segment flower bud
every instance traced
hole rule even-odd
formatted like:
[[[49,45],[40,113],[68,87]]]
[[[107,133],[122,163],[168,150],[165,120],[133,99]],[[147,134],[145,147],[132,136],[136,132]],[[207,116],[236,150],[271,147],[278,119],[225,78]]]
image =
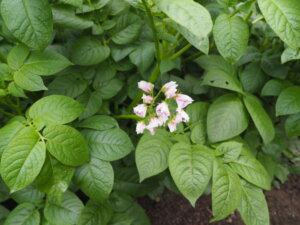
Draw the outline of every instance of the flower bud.
[[[176,112],[177,110],[177,113],[175,118],[175,122],[177,123],[184,122],[188,122],[190,118],[189,117],[189,116],[185,111],[180,108],[177,108]]]
[[[193,99],[187,95],[181,94],[177,94],[175,98],[176,100],[176,102],[179,108],[183,109],[184,108],[188,105],[192,103],[193,101]]]
[[[143,121],[139,122],[138,121],[136,128],[136,133],[138,134],[142,134],[146,128],[146,126]]]
[[[154,100],[153,99],[151,96],[143,94],[142,99],[143,99],[143,103],[148,104],[152,104],[150,103]]]
[[[167,99],[172,98],[176,96],[177,89],[177,85],[178,86],[176,82],[172,81],[171,81],[167,83],[163,86],[163,88],[162,89],[165,94],[165,95]]]
[[[171,132],[172,132],[176,131],[177,125],[177,124],[175,120],[173,120],[168,123],[168,127],[170,131]]]
[[[154,85],[152,83],[144,81],[140,81],[139,83],[138,81],[138,88],[142,90],[147,93],[151,93],[153,91]]]
[[[136,115],[144,118],[146,115],[147,110],[147,106],[144,104],[140,104],[135,107],[134,108],[134,112]]]

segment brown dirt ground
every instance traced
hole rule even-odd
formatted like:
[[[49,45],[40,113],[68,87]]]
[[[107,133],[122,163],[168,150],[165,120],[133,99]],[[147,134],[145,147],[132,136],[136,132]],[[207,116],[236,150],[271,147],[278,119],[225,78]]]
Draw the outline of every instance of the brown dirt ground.
[[[211,201],[210,196],[203,196],[198,201],[195,208],[192,208],[188,201],[181,196],[168,191],[167,191],[156,201],[151,200],[148,198],[139,199],[139,203],[143,206],[152,221],[152,225],[208,225],[211,217]],[[266,195],[269,207],[271,220],[271,225],[300,225],[300,175],[291,175],[288,181],[279,188],[273,188],[273,190],[265,193]],[[212,225],[244,225],[238,213],[234,213],[227,219],[216,223],[212,223]]]

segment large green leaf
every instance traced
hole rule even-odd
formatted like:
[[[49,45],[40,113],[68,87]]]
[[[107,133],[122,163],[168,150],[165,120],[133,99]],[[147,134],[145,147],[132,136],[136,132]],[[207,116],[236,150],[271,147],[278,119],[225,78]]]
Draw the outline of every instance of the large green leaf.
[[[57,95],[52,95],[43,98],[34,103],[29,110],[28,116],[33,119],[34,123],[35,123],[39,126],[54,124],[63,124],[68,123],[74,120],[82,113],[83,109],[82,105],[69,97]]]
[[[273,123],[271,119],[263,107],[260,101],[256,96],[249,94],[248,94],[243,97],[243,100],[248,111],[253,121],[261,136],[263,140],[266,144],[270,142],[274,139],[275,135],[275,129]]]
[[[1,162],[1,174],[4,181],[8,186],[12,192],[18,191],[23,188],[32,183],[39,173],[44,163],[46,154],[46,150],[45,143],[40,141],[40,138],[36,131],[32,130],[28,130],[27,132],[19,135],[7,146],[2,155]]]
[[[50,5],[47,0],[3,0],[1,3],[1,14],[8,28],[12,33],[15,37],[25,44],[32,48],[43,49],[51,42],[53,33],[53,26],[51,9]]]
[[[111,129],[102,131],[88,130],[83,131],[83,135],[84,135],[90,147],[93,154],[97,155],[97,157],[103,160],[110,161],[114,161],[122,158],[129,154],[134,148],[134,147],[129,137],[122,129],[118,128]]]
[[[12,211],[11,211],[4,223],[4,225],[40,225],[40,214],[38,210],[33,204],[29,203],[24,203],[19,205]]]
[[[105,202],[101,204],[92,200],[89,200],[83,210],[79,218],[78,225],[103,225],[108,223],[112,216],[112,207],[110,203],[109,202]]]
[[[215,71],[221,71],[229,75],[232,75],[232,77],[235,73],[235,67],[226,61],[225,61],[223,57],[218,55],[209,55],[205,56],[202,56],[196,59],[195,61],[199,66],[208,71],[214,70]]]
[[[242,184],[242,196],[240,204],[238,208],[238,210],[242,218],[246,225],[269,225],[270,223],[268,206],[264,195],[261,189],[247,182],[243,181]]]
[[[150,42],[145,42],[141,44],[129,55],[129,57],[132,63],[136,65],[141,72],[144,73],[152,64],[154,60],[155,54],[155,48],[154,43]]]
[[[236,95],[232,94],[228,94],[220,97],[211,105],[208,111],[207,124],[208,133],[208,137],[211,142],[216,142],[226,140],[236,136],[242,133],[248,126],[248,117],[245,109],[240,99]]]
[[[248,45],[249,35],[249,28],[247,24],[241,17],[237,16],[232,16],[224,14],[220,14],[216,20],[213,30],[214,37],[218,50],[223,57],[230,62],[233,63],[237,62],[241,56],[245,53]]]
[[[249,156],[241,155],[238,159],[231,163],[230,164],[234,171],[236,172],[245,179],[249,182],[261,188],[268,190],[270,190],[270,183],[271,181],[269,176],[266,170],[265,169],[258,160]]]
[[[135,154],[136,162],[138,170],[140,177],[140,182],[147,178],[156,175],[161,172],[168,168],[168,157],[172,144],[168,136],[168,133],[159,130],[154,136],[149,133],[144,134],[140,140],[137,146]]]
[[[47,86],[46,88],[43,82],[43,79],[39,76],[30,72],[20,70],[14,73],[14,80],[17,85],[25,90],[32,91],[36,91],[47,90]]]
[[[28,72],[39,75],[52,75],[64,69],[72,64],[69,60],[62,55],[56,52],[49,50],[46,50],[42,51],[36,51],[31,53],[29,57],[25,62],[21,69],[23,71]]]
[[[217,159],[214,163],[213,175],[212,194],[212,209],[214,218],[210,221],[216,221],[221,220],[225,218],[233,212],[238,206],[240,202],[241,196],[241,186],[240,179],[237,175],[229,166],[223,165],[221,161]]]
[[[74,47],[72,49],[72,60],[75,64],[83,66],[86,66],[95,65],[103,61],[108,58],[110,54],[110,50],[108,46],[102,45],[101,41],[95,38],[91,37],[82,37],[74,43]]]
[[[95,154],[92,154],[91,160],[89,163],[85,164],[77,169],[75,176],[75,181],[83,192],[90,198],[95,200],[101,202],[109,197],[110,192],[112,191],[114,180],[114,172],[112,167],[110,163],[102,160]]]
[[[63,125],[50,125],[43,130],[43,134],[47,140],[47,150],[57,159],[62,163],[69,166],[78,166],[89,161],[89,153],[88,146],[85,140],[79,131],[69,126]]]
[[[267,22],[279,37],[287,44],[292,48],[296,49],[300,47],[300,6],[298,0],[258,0],[259,7],[263,14]]]
[[[276,114],[277,116],[293,114],[300,112],[300,86],[294,86],[287,88],[281,92],[277,100],[276,105]]]
[[[77,224],[80,215],[82,210],[83,210],[84,206],[80,199],[73,193],[69,191],[67,191],[64,195],[61,202],[56,201],[58,200],[51,199],[51,201],[48,200],[44,209],[44,215],[47,220],[51,222],[51,224],[60,225],[72,225]]]
[[[193,146],[183,143],[178,143],[173,146],[169,154],[169,168],[173,179],[176,185],[180,191],[190,202],[194,207],[197,200],[202,194],[205,190],[207,185],[210,180],[212,173],[212,164],[213,160],[212,153],[205,147],[201,145]]]
[[[85,110],[83,112],[80,116],[79,119],[84,119],[89,117],[92,116],[98,112],[102,104],[102,101],[101,92],[98,90],[95,91],[91,93],[90,92],[86,92],[82,95],[77,98],[77,99],[81,104],[85,106]]]
[[[192,0],[154,0],[158,7],[169,17],[177,23],[185,28],[194,35],[200,38],[204,38],[208,36],[212,29],[213,24],[212,23],[211,17],[209,13],[206,8]]]
[[[36,189],[34,184],[32,184],[23,189],[13,193],[11,196],[11,198],[19,204],[26,203],[31,203],[38,207],[42,205],[44,201],[45,194],[40,191],[37,188]]]

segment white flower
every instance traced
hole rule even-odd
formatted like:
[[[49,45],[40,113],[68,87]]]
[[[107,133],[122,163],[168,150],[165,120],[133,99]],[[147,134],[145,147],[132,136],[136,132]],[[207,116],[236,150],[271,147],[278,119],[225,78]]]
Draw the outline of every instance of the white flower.
[[[169,117],[165,116],[159,116],[158,118],[160,121],[161,126],[164,126],[167,121],[168,121]]]
[[[142,134],[146,128],[146,126],[144,122],[142,121],[140,122],[138,122],[136,128],[136,133],[138,134]]]
[[[177,110],[177,113],[175,118],[175,122],[177,123],[184,122],[188,122],[190,118],[189,117],[189,116],[185,111],[180,108],[177,108],[176,112]]]
[[[134,108],[134,112],[136,115],[144,118],[146,115],[147,110],[147,106],[144,104],[140,104],[135,107]]]
[[[138,88],[142,90],[147,93],[151,93],[153,91],[154,85],[152,83],[144,81],[140,81],[139,83],[138,81]]]
[[[168,117],[170,116],[170,112],[168,106],[169,105],[165,102],[160,103],[158,106],[157,104],[156,110],[156,114],[160,117]]]
[[[193,101],[193,99],[187,95],[181,94],[177,94],[175,98],[176,100],[176,104],[177,102],[178,107],[183,109],[184,108],[188,105],[192,103]]]
[[[173,120],[168,123],[168,127],[170,131],[170,132],[174,132],[176,130],[177,126],[177,124],[175,120]]]
[[[177,89],[177,85],[178,86],[176,82],[172,81],[171,81],[167,83],[163,86],[163,88],[162,89],[165,94],[166,98],[169,99],[167,98],[172,98],[176,96]]]
[[[143,99],[143,103],[147,104],[151,104],[151,103],[153,99],[151,96],[143,94],[142,99]]]

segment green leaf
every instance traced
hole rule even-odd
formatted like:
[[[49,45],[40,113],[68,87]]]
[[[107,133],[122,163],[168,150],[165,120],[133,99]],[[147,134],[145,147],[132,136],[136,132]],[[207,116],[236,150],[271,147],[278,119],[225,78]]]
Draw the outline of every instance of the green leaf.
[[[21,71],[33,73],[38,75],[42,75],[46,76],[48,75],[52,75],[64,69],[72,64],[69,60],[62,55],[56,52],[49,50],[45,50],[43,51],[36,51],[31,53],[29,57],[24,64],[21,69]]]
[[[103,61],[108,58],[110,54],[110,50],[108,46],[102,45],[101,41],[95,38],[91,37],[82,37],[75,42],[73,48],[72,47],[71,57],[73,62],[78,65],[85,66],[95,65]]]
[[[74,172],[74,168],[72,167],[66,166],[62,164],[54,158],[52,157],[48,154],[44,165],[39,175],[36,180],[36,184],[37,188],[45,193],[49,196],[55,197],[56,199],[61,200],[62,195],[63,195],[68,188],[73,176]]]
[[[3,0],[1,3],[1,14],[5,23],[14,36],[22,42],[32,48],[43,49],[52,41],[53,30],[53,26],[51,9],[50,5],[47,0],[13,0],[15,1],[7,0]]]
[[[230,90],[241,93],[243,93],[243,89],[240,82],[238,80],[234,75],[230,74],[227,73],[221,70],[208,70],[210,71],[206,72],[203,80],[202,85],[206,85],[216,87],[222,88]]]
[[[266,190],[270,190],[270,178],[267,172],[263,166],[261,165],[259,161],[252,157],[241,155],[238,159],[231,163],[230,164],[234,171],[244,178],[244,179],[253,184],[257,186]]]
[[[197,200],[204,192],[210,180],[212,173],[212,165],[213,159],[212,155],[207,148],[201,145],[193,146],[183,143],[178,143],[173,146],[169,154],[169,166],[172,177],[176,185],[182,194],[189,200],[194,208]]]
[[[102,131],[90,130],[86,130],[82,132],[87,141],[91,149],[92,153],[96,155],[100,159],[108,161],[114,161],[122,158],[129,154],[134,148],[130,138],[122,129],[118,128],[115,128],[107,130]]]
[[[28,113],[29,117],[33,119],[34,123],[38,124],[47,125],[63,124],[68,123],[76,119],[82,113],[83,109],[82,105],[69,97],[57,95],[52,95],[43,98],[34,103],[30,108]]]
[[[237,159],[239,156],[242,150],[243,146],[243,144],[239,142],[233,141],[227,141],[229,142],[224,142],[219,145],[216,149],[224,154],[222,157],[222,159],[224,163],[228,163],[233,161]]]
[[[168,157],[172,144],[167,134],[169,133],[159,130],[154,136],[149,133],[144,134],[138,143],[135,154],[136,163],[140,177],[140,182],[147,178],[158,174],[167,169],[168,165]]]
[[[270,223],[269,216],[269,212],[267,202],[263,193],[261,189],[254,186],[247,182],[243,181],[242,184],[242,197],[241,202],[238,208],[238,210],[242,218],[246,225],[269,225]]]
[[[134,218],[132,218],[126,214],[122,213],[114,213],[111,220],[109,221],[108,225],[132,225],[133,219]]]
[[[85,164],[77,169],[75,176],[75,181],[83,192],[92,199],[97,200],[95,201],[101,202],[109,197],[110,192],[112,191],[114,180],[114,172],[112,167],[110,163],[102,160],[96,154],[92,154],[91,160],[89,163]]]
[[[7,62],[10,68],[16,70],[20,69],[22,65],[23,65],[29,54],[30,53],[29,48],[24,45],[15,45],[10,51],[7,57]]]
[[[25,72],[21,70],[20,70],[14,73],[14,80],[17,85],[25,90],[32,91],[36,91],[47,90],[47,87],[44,86],[43,79],[38,75],[34,74],[30,72]]]
[[[86,128],[92,129],[100,131],[107,130],[113,128],[118,127],[118,122],[112,117],[111,117],[104,115],[96,115],[81,121],[77,124],[76,123],[77,127]],[[0,129],[0,133],[1,135],[1,131]]]
[[[279,96],[280,93],[285,89],[292,86],[293,85],[290,81],[286,80],[272,79],[273,80],[269,80],[267,83],[266,82],[261,92],[261,96]]]
[[[49,125],[43,130],[43,134],[47,141],[46,146],[47,144],[47,150],[57,159],[62,163],[69,166],[78,166],[89,161],[89,153],[88,146],[85,140],[79,131],[69,126],[63,125]]]
[[[277,116],[293,114],[300,112],[300,86],[294,86],[287,88],[281,92],[277,100],[276,105],[276,114]]]
[[[263,107],[263,106],[260,101],[257,97],[253,95],[248,94],[243,97],[243,99],[244,103],[252,119],[262,138],[265,144],[269,143],[274,139],[275,135],[275,129],[273,123],[271,119]]]
[[[270,56],[266,54],[264,54],[261,61],[261,67],[264,72],[270,76],[276,78],[281,79],[283,80],[287,78],[289,71],[288,67],[286,65],[282,65],[280,62],[278,55],[272,55]]]
[[[82,5],[83,4],[83,0],[58,0],[64,3],[72,5],[76,7],[78,7]]]
[[[290,48],[286,48],[282,54],[281,57],[281,63],[283,64],[287,62],[300,59],[300,54],[299,50],[295,50]]]
[[[285,123],[285,129],[286,133],[289,137],[300,136],[300,113],[296,114],[295,114],[288,117]]]
[[[116,78],[105,82],[99,83],[98,83],[96,88],[99,92],[104,100],[110,99],[116,95],[117,95],[120,90],[121,90],[123,86],[123,82],[120,80]]]
[[[9,212],[6,208],[1,205],[0,206],[0,224],[3,225],[5,220],[6,220],[7,216],[8,216]]]
[[[0,80],[1,82],[6,81],[12,81],[13,79],[13,71],[8,65],[4,63],[0,63]]]
[[[140,33],[142,27],[141,18],[136,15],[129,13],[123,13],[125,14],[121,14],[121,16],[117,17],[116,21],[116,25],[113,30],[112,33],[112,41],[117,44],[122,45],[128,44],[133,42],[139,37]]]
[[[33,182],[39,173],[43,165],[45,160],[46,150],[45,143],[40,141],[39,135],[33,130],[28,130],[27,132],[18,135],[7,147],[4,151],[2,155],[1,162],[1,174],[4,181],[7,184],[11,191],[11,193],[19,190],[27,186]]]
[[[246,51],[248,45],[249,35],[249,28],[247,24],[241,17],[237,16],[232,16],[224,14],[220,14],[216,20],[213,30],[214,37],[218,50],[223,57],[231,63],[237,62],[240,58]]]
[[[98,112],[102,104],[102,101],[101,92],[98,90],[95,91],[91,93],[89,92],[87,92],[77,98],[78,102],[85,106],[85,110],[83,112],[80,116],[79,119],[84,119],[89,117],[92,116]]]
[[[6,185],[3,181],[1,177],[0,178],[0,203],[4,202],[10,198],[9,188]],[[1,221],[1,213],[0,214],[0,223]],[[1,208],[0,211],[1,212]]]
[[[47,220],[56,225],[72,225],[77,224],[80,215],[84,207],[84,206],[80,199],[73,193],[69,191],[67,191],[64,195],[61,202],[56,201],[52,198],[51,201],[47,201],[44,210],[44,215]]]
[[[27,98],[27,97],[24,92],[25,91],[14,82],[11,82],[8,86],[8,92],[13,96],[18,97],[22,97]]]
[[[37,189],[36,190],[35,186],[32,184],[25,188],[12,194],[11,197],[11,198],[19,204],[26,203],[31,203],[38,207],[42,205],[44,201],[44,199],[43,199],[45,195]]]
[[[208,111],[207,124],[208,137],[211,142],[215,142],[227,140],[240,134],[248,127],[248,117],[245,109],[240,99],[236,95],[232,94],[227,94],[220,97],[216,100],[214,102],[210,107]]]
[[[267,22],[270,26],[281,39],[291,48],[296,49],[300,47],[300,6],[298,0],[258,0],[258,5],[264,16]]]
[[[105,202],[101,204],[92,200],[89,200],[83,210],[79,218],[78,225],[102,225],[107,224],[112,217],[112,208],[111,204],[108,203],[110,202]]]
[[[159,8],[161,10],[169,17],[173,20],[180,25],[184,27],[190,32],[197,37],[202,38],[207,37],[210,32],[211,32],[213,24],[209,13],[206,8],[199,4],[191,0],[153,0]]]
[[[137,66],[141,73],[144,73],[152,64],[154,60],[155,54],[155,48],[154,43],[150,42],[145,42],[141,44],[129,55],[130,60],[133,64]]]
[[[238,206],[240,202],[241,198],[241,187],[240,178],[232,170],[229,166],[225,165],[224,166],[220,160],[215,160],[214,165],[213,173],[212,196],[212,209],[214,218],[210,222],[218,221],[223,219],[230,215]]]
[[[14,210],[10,212],[7,218],[4,223],[4,225],[40,225],[40,215],[38,210],[33,204],[29,203],[25,203],[18,205]]]

